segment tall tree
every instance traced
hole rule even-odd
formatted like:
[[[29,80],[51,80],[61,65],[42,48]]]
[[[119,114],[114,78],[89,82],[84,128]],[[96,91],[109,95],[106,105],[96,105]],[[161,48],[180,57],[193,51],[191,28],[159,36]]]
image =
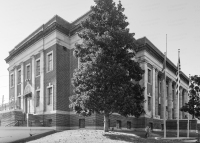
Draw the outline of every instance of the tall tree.
[[[185,104],[180,110],[184,112],[187,112],[193,116],[194,119],[194,117],[200,119],[200,96],[199,94],[200,90],[199,85],[200,87],[200,76],[199,78],[196,74],[195,76],[191,76],[191,82],[189,86],[189,92],[188,97],[189,95],[189,99],[188,103],[185,103]]]
[[[83,30],[82,32],[78,33],[79,37],[84,40],[82,44],[77,44],[74,53],[75,56],[80,59],[80,64],[79,68],[75,70],[72,81],[75,88],[74,93],[70,98],[71,103],[69,107],[73,107],[77,113],[88,116],[95,112],[97,113],[104,114],[104,131],[108,132],[108,124],[109,116],[113,113],[118,113],[124,116],[133,115],[137,117],[144,113],[143,105],[144,101],[143,89],[139,84],[140,81],[144,72],[141,68],[139,64],[134,58],[137,51],[137,47],[135,44],[134,33],[130,33],[127,27],[129,23],[126,21],[127,17],[123,14],[124,10],[120,1],[117,5],[111,0],[98,0],[100,1],[95,1],[96,5],[91,7],[92,12],[86,20],[81,23]]]

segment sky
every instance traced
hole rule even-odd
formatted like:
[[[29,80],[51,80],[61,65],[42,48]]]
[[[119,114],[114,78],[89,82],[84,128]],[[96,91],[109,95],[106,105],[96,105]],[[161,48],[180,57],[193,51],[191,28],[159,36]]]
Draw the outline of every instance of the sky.
[[[185,0],[120,0],[125,9],[124,13],[128,18],[130,32],[135,33],[135,38],[137,39],[146,36],[163,54],[166,50],[166,33],[167,35],[167,56],[176,66],[178,59],[178,49],[180,49],[181,70],[188,76],[190,75],[200,75],[200,67],[197,62],[200,61],[200,48],[198,48],[200,39],[200,0],[191,0],[193,1]],[[0,75],[0,105],[3,94],[5,97],[6,102],[8,102],[9,90],[9,78],[7,69],[9,65],[4,60],[8,55],[9,51],[11,50],[19,43],[39,27],[57,14],[69,22],[72,22],[90,10],[90,6],[95,4],[93,0],[0,0],[0,68],[1,66]],[[118,3],[118,0],[113,0],[117,3]]]

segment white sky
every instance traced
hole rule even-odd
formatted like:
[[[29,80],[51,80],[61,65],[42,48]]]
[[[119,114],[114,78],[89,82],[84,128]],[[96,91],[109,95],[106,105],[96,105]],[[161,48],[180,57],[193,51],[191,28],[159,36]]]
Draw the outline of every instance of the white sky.
[[[130,32],[134,32],[136,39],[146,36],[155,46],[163,52],[165,52],[166,46],[166,33],[168,36],[168,51],[167,56],[176,66],[178,59],[178,49],[180,49],[181,69],[188,76],[189,74],[194,75],[200,75],[200,67],[197,62],[200,61],[200,48],[198,51],[198,43],[200,40],[200,1],[198,0],[157,0],[120,0],[125,9],[125,14],[128,18]],[[1,103],[2,95],[5,95],[6,102],[8,101],[9,89],[8,83],[9,81],[7,68],[9,68],[4,59],[8,56],[8,52],[35,30],[50,19],[57,14],[69,22],[73,21],[85,13],[90,10],[90,6],[94,4],[93,0],[0,0],[0,43],[1,47],[0,56],[0,64],[1,68],[0,73],[0,105]],[[119,0],[114,0],[117,4]]]

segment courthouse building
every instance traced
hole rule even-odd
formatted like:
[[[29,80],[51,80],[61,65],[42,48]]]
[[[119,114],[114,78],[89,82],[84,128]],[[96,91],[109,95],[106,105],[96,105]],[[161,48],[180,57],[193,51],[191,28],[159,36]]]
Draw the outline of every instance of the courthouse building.
[[[55,16],[36,30],[11,50],[8,57],[4,60],[9,64],[8,73],[9,71],[9,98],[10,102],[7,104],[0,105],[0,114],[1,126],[13,126],[27,124],[27,114],[29,119],[29,125],[36,126],[51,126],[62,129],[91,128],[96,129],[103,128],[103,115],[97,114],[87,117],[79,116],[69,108],[69,98],[73,93],[73,87],[71,83],[74,69],[78,67],[78,60],[74,57],[73,52],[76,43],[81,43],[82,41],[75,32],[81,31],[80,22],[88,16],[89,12],[71,23],[70,23],[58,16]],[[139,52],[137,53],[136,58],[145,72],[141,85],[145,87],[145,93],[144,91],[145,101],[144,106],[146,113],[138,119],[134,117],[124,117],[115,113],[110,116],[109,123],[110,127],[122,129],[144,129],[145,126],[150,123],[153,128],[159,130],[163,129],[163,110],[166,108],[166,115],[168,120],[172,120],[177,118],[177,96],[175,96],[175,86],[177,67],[168,58],[166,65],[166,86],[167,96],[165,100],[162,94],[163,86],[163,82],[161,79],[161,71],[163,67],[164,54],[145,37],[137,40],[137,44],[139,45]],[[180,108],[187,100],[188,78],[185,74],[181,72],[181,86],[179,98],[180,102]],[[180,111],[180,119],[184,119],[188,116]],[[165,101],[167,107],[162,106]]]

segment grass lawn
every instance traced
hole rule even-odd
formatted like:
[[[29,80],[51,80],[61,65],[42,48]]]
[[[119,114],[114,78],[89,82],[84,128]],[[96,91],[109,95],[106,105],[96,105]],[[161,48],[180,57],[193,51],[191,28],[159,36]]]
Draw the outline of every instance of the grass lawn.
[[[129,142],[134,143],[180,143],[184,142],[181,140],[177,140],[159,139],[155,139],[152,137],[163,137],[162,132],[154,132],[152,133],[150,138],[144,138],[145,132],[141,131],[111,131],[107,133],[105,133],[101,130],[65,130],[67,131],[60,132],[50,135],[44,137],[33,141],[28,142],[31,143],[131,143]],[[167,132],[168,136],[174,137],[175,133],[168,133]],[[195,133],[191,133],[191,136],[195,136],[196,138],[197,134]],[[181,133],[180,136],[187,135]]]

